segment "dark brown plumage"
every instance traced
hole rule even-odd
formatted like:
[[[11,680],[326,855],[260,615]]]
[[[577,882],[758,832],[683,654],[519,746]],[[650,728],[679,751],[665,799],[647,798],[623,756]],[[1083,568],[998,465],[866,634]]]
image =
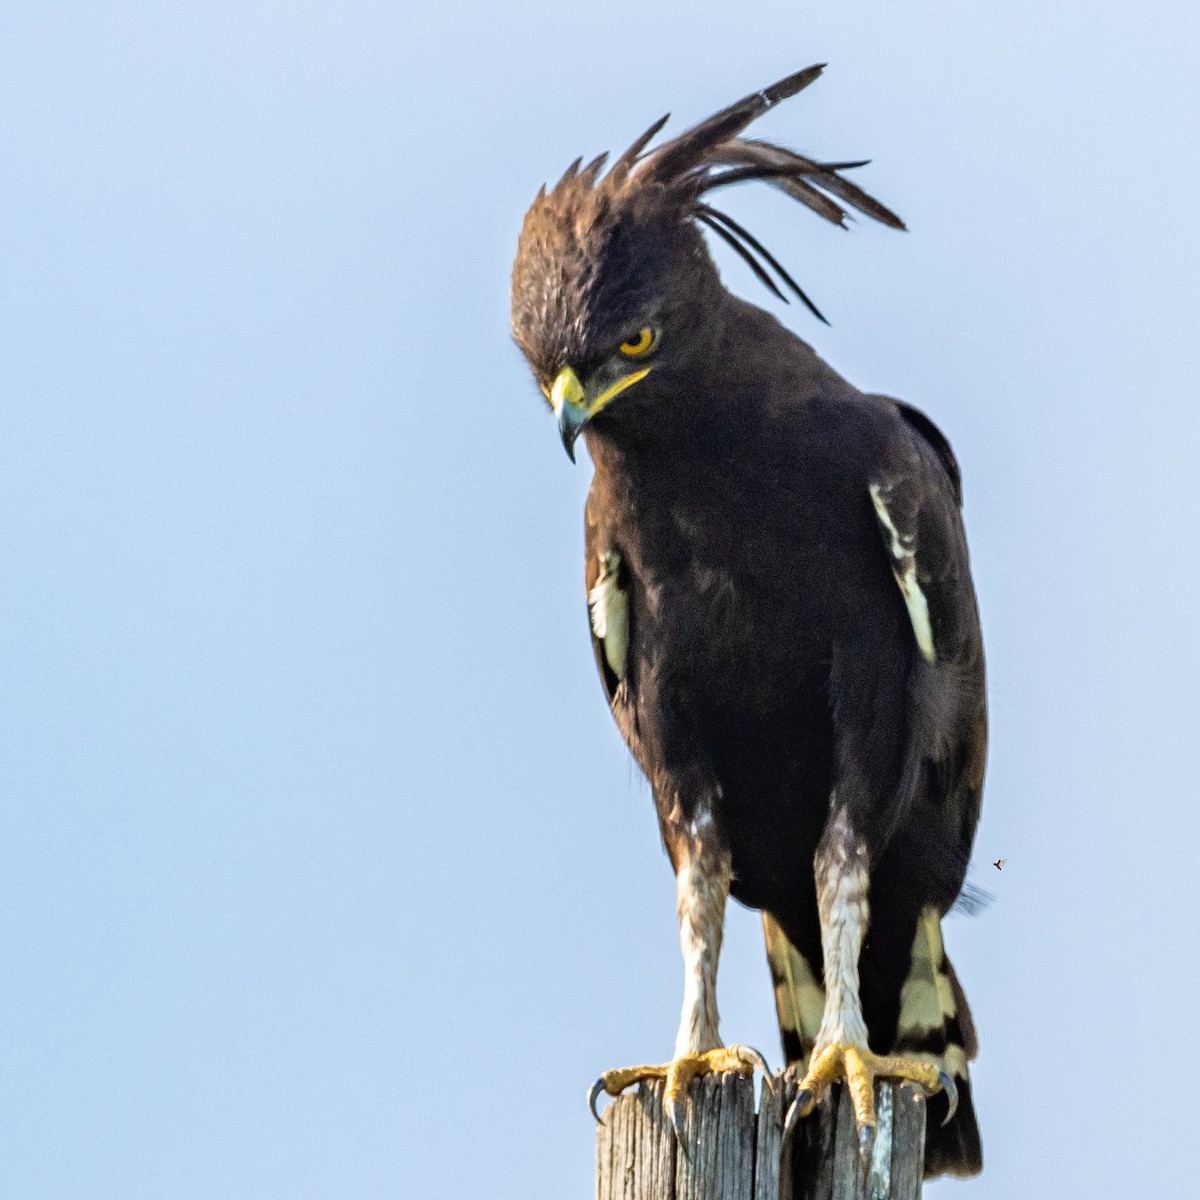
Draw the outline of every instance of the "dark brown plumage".
[[[961,518],[958,464],[934,422],[912,407],[854,389],[774,317],[726,291],[704,241],[704,228],[732,246],[776,296],[788,289],[817,312],[791,274],[751,233],[708,201],[718,188],[761,178],[836,225],[845,222],[848,207],[898,229],[901,220],[843,177],[857,163],[823,164],[741,134],[753,120],[818,77],[814,66],[739,102],[651,151],[658,121],[603,174],[603,157],[542,190],[525,218],[512,277],[513,334],[554,410],[568,451],[582,434],[596,468],[586,518],[587,588],[596,658],[615,720],[652,786],[664,842],[676,870],[687,989],[675,1060],[701,1061],[718,1046],[715,977],[725,895],[763,910],[785,1051],[816,1092],[850,1048],[914,1056],[957,1082],[958,1111],[943,1129],[946,1094],[931,1098],[926,1171],[971,1174],[981,1165],[966,1063],[976,1048],[966,1001],[941,948],[940,921],[962,886],[979,810],[986,739],[983,654]],[[599,1083],[611,1091],[629,1080],[612,1072]]]

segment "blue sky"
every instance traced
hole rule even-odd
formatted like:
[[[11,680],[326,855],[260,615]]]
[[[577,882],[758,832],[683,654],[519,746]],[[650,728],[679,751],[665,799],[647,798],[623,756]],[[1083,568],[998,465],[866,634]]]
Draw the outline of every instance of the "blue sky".
[[[524,206],[577,155],[619,148],[667,109],[680,125],[812,61],[831,63],[821,83],[765,120],[762,132],[816,156],[873,158],[861,181],[906,218],[912,232],[825,229],[778,196],[746,190],[728,204],[795,272],[834,323],[823,329],[795,306],[780,314],[852,381],[923,406],[950,435],[964,468],[967,519],[989,653],[993,740],[974,880],[995,896],[983,916],[950,920],[946,938],[982,1032],[975,1082],[988,1168],[976,1184],[936,1184],[930,1195],[1115,1197],[1171,1190],[1199,1151],[1186,1075],[1200,1054],[1196,1022],[1198,698],[1197,571],[1197,101],[1200,19],[1193,4],[797,3],[639,5],[298,3],[13,3],[0,15],[0,677],[0,1041],[3,1047],[0,1190],[10,1200],[589,1195],[592,1133],[582,1093],[601,1068],[669,1054],[681,992],[672,885],[647,794],[608,720],[587,642],[580,547],[588,465],[573,468],[507,334],[507,275]],[[720,981],[724,1035],[779,1055],[756,916],[733,909]],[[717,250],[728,285],[779,311],[739,263]]]

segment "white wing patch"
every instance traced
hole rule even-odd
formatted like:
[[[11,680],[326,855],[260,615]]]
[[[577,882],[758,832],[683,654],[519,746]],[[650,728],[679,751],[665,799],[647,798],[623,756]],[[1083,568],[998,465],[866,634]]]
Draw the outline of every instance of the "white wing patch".
[[[628,597],[618,584],[621,556],[613,550],[600,554],[601,571],[598,580],[587,595],[593,632],[602,645],[606,662],[619,680],[623,680],[626,672],[628,648]]]
[[[927,661],[934,663],[936,656],[932,627],[927,600],[918,582],[914,539],[904,537],[896,527],[883,497],[883,489],[873,482],[868,488],[880,524],[887,537],[893,561],[892,571],[905,602],[919,649]]]

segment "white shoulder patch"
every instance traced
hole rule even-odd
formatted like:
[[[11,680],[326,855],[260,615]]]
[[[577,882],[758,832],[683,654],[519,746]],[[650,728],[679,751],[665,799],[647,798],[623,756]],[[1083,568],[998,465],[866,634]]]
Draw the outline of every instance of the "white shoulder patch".
[[[880,485],[873,483],[868,486],[880,526],[886,535],[893,562],[892,570],[905,602],[918,646],[924,658],[931,663],[935,661],[936,655],[932,628],[927,600],[918,582],[916,566],[916,547],[912,538],[905,538],[898,530],[887,507]]]
[[[615,551],[609,551],[600,555],[601,571],[598,580],[588,593],[589,610],[593,632],[602,645],[606,662],[619,680],[623,680],[626,672],[628,648],[628,597],[620,587],[618,581],[621,558]]]

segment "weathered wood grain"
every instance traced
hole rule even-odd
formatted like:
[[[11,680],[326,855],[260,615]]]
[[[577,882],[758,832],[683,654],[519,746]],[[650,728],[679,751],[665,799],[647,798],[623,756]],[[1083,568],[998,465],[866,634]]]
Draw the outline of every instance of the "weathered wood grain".
[[[893,1090],[894,1118],[892,1144],[892,1189],[889,1200],[918,1200],[921,1194],[926,1116],[926,1102],[923,1094],[910,1086],[895,1086]]]
[[[755,1126],[754,1081],[732,1073],[724,1076],[707,1076],[691,1086],[686,1117],[686,1136],[676,1159],[675,1200],[709,1200],[713,1197],[734,1197],[750,1200],[753,1194]]]
[[[733,1074],[694,1080],[689,1091],[683,1142],[678,1144],[663,1106],[663,1084],[650,1083],[610,1103],[596,1132],[596,1200],[918,1200],[921,1192],[925,1099],[909,1085],[877,1084],[877,1131],[870,1169],[863,1171],[850,1099],[837,1088],[800,1127],[789,1145],[781,1150],[783,1120],[795,1092],[795,1084],[781,1076],[763,1088],[757,1113],[752,1081]]]
[[[780,1192],[779,1181],[791,1159],[790,1147],[787,1162],[781,1165],[783,1121],[796,1092],[795,1081],[781,1075],[775,1078],[771,1086],[763,1086],[756,1125],[755,1170],[753,1200],[779,1200]]]
[[[657,1082],[640,1086],[639,1090],[623,1096],[608,1107],[597,1130],[597,1200],[644,1200],[651,1197],[675,1200],[675,1163],[677,1149],[675,1137],[663,1105],[663,1083]]]

